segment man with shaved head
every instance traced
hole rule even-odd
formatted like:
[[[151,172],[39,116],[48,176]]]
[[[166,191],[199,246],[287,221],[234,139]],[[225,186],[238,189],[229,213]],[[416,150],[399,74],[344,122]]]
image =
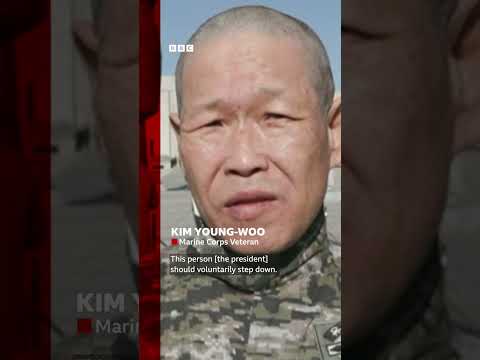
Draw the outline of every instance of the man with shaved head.
[[[340,165],[340,99],[334,100],[334,87],[328,57],[320,39],[310,27],[299,20],[274,10],[259,6],[248,6],[228,10],[209,19],[195,33],[189,41],[194,47],[194,53],[184,53],[178,61],[176,75],[179,113],[169,116],[176,132],[181,160],[195,206],[197,225],[201,228],[262,228],[266,233],[255,243],[235,244],[233,234],[215,238],[228,242],[220,246],[214,244],[192,245],[163,251],[161,294],[161,359],[339,359],[341,354],[340,297],[340,277],[339,260],[332,255],[326,233],[323,205],[329,169]],[[169,274],[170,256],[183,251],[190,255],[222,254],[232,261],[246,255],[266,255],[277,273],[227,274],[223,273],[179,275]],[[233,265],[237,271],[245,264]]]

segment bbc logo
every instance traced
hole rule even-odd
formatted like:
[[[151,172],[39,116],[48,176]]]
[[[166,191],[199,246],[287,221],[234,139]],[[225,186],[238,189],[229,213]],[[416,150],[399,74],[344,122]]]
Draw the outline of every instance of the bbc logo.
[[[192,44],[186,44],[188,45],[182,44],[170,44],[169,47],[169,52],[173,53],[177,52],[181,53],[186,52],[194,52],[194,45]]]

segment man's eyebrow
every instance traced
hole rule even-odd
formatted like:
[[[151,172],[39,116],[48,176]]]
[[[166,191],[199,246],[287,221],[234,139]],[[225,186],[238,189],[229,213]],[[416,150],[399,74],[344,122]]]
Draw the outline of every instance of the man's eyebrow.
[[[265,93],[273,97],[279,96],[280,95],[285,92],[285,89],[281,88],[274,88],[260,87],[259,90],[260,92]]]
[[[216,98],[212,100],[207,100],[199,103],[192,106],[192,111],[196,112],[203,111],[212,111],[220,107],[225,104],[225,101],[220,98]]]
[[[199,108],[204,108],[208,110],[212,110],[220,106],[221,106],[224,101],[222,99],[218,98],[198,105]]]

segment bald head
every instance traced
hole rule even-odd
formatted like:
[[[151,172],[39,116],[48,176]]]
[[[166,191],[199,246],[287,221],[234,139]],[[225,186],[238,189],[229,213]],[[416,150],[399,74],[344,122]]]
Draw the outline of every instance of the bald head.
[[[228,38],[233,34],[248,32],[258,33],[264,35],[269,35],[273,38],[283,39],[288,38],[300,43],[304,51],[305,64],[311,69],[311,81],[319,97],[320,102],[324,111],[328,111],[333,101],[334,91],[333,79],[328,56],[322,42],[315,32],[306,24],[299,20],[275,10],[261,6],[244,6],[230,9],[211,18],[201,25],[188,42],[197,48],[207,41]],[[184,69],[187,60],[193,53],[182,53],[176,66],[176,89],[179,112],[182,112],[182,96]]]

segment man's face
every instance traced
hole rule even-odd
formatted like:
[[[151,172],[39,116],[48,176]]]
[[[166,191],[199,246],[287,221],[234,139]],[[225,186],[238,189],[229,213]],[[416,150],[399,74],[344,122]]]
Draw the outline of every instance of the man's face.
[[[265,236],[259,238],[259,246],[239,246],[232,249],[244,253],[265,253],[281,251],[296,242],[307,228],[321,207],[325,193],[330,157],[326,115],[322,111],[317,94],[312,85],[311,73],[305,62],[302,46],[293,40],[254,33],[244,33],[217,37],[203,42],[195,47],[195,53],[186,59],[183,80],[183,107],[179,121],[179,146],[187,180],[202,215],[210,227],[265,227]],[[246,238],[235,235],[230,238]]]

